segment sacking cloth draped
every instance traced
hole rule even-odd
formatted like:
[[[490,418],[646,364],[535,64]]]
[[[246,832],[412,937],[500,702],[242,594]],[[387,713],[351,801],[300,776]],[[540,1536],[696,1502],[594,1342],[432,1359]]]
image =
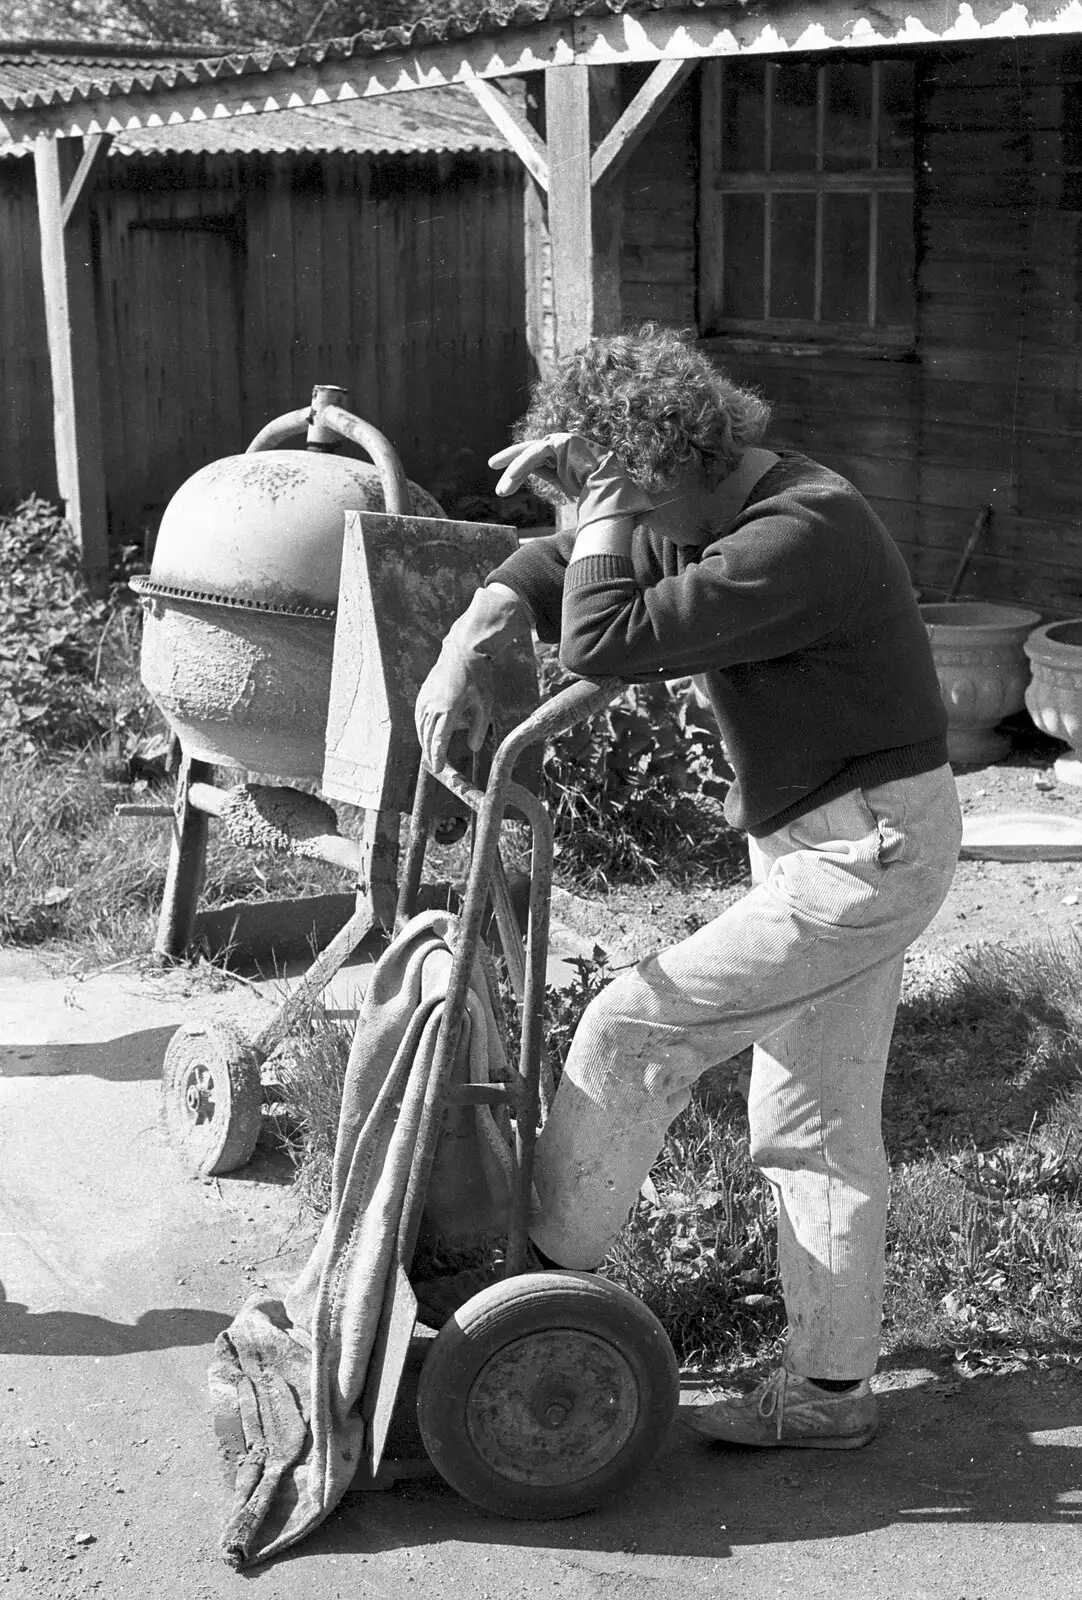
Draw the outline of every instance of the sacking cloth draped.
[[[240,1419],[246,1452],[237,1473],[234,1507],[221,1539],[222,1556],[234,1566],[265,1560],[299,1540],[326,1517],[348,1487],[367,1448],[360,1406],[385,1301],[403,1281],[398,1255],[399,1228],[460,924],[446,912],[433,912],[415,918],[394,940],[373,970],[353,1042],[345,1079],[333,1169],[331,1206],[309,1261],[284,1301],[257,1294],[249,1298],[228,1330],[219,1335],[209,1376],[219,1425]],[[452,1078],[497,1082],[508,1075],[494,1010],[494,979],[489,962],[474,964]],[[505,1208],[509,1198],[510,1156],[505,1131],[487,1107],[478,1107],[478,1148],[490,1191]]]

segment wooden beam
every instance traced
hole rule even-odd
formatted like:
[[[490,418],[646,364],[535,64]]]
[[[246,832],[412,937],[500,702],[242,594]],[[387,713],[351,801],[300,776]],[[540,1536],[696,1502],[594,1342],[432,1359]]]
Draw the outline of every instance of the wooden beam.
[[[595,187],[606,177],[614,175],[624,164],[656,122],[686,79],[699,63],[697,58],[687,60],[661,61],[598,146],[591,159],[591,180]]]
[[[472,79],[467,82],[466,87],[497,129],[507,141],[541,189],[547,191],[549,186],[548,155],[545,145],[517,105],[502,88],[483,79]]]
[[[70,224],[65,228],[65,189],[60,142],[43,135],[36,138],[34,150],[43,283],[53,396],[54,440],[58,489],[80,549],[82,569],[93,592],[102,592],[108,580],[108,544],[95,299],[89,218],[86,206],[77,206],[78,194],[73,199]]]
[[[77,209],[86,198],[112,144],[112,135],[97,133],[87,138],[79,165],[67,189],[62,206],[62,222],[65,229],[71,223]]]
[[[847,0],[781,0],[756,6],[726,2],[720,5],[578,18],[562,24],[532,24],[405,51],[385,50],[372,55],[326,54],[321,60],[263,70],[247,64],[238,71],[234,61],[181,65],[177,74],[148,73],[149,90],[130,89],[126,80],[27,103],[0,113],[0,128],[14,141],[43,132],[78,135],[264,111],[526,73],[560,65],[621,64],[745,54],[817,53],[828,50],[856,51],[1082,33],[1082,7],[1062,0],[1030,0],[1026,6],[993,0],[879,0],[864,12]]]

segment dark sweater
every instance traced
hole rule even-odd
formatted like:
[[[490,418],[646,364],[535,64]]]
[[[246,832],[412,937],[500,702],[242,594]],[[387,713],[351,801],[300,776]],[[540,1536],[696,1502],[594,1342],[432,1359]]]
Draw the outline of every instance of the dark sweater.
[[[848,790],[926,772],[946,763],[946,718],[927,637],[902,555],[868,503],[848,481],[803,456],[786,451],[755,486],[742,512],[702,548],[678,547],[643,524],[635,528],[630,556],[595,555],[570,563],[574,540],[570,532],[528,542],[488,577],[515,590],[531,609],[542,642],[559,642],[561,663],[574,673],[594,679],[614,675],[633,682],[703,673],[735,777],[725,808],[729,823],[761,837]]]

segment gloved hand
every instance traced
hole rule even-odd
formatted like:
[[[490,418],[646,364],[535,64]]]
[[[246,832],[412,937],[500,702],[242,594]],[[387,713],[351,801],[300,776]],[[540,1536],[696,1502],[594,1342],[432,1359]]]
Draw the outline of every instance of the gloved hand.
[[[505,469],[495,488],[498,495],[510,495],[532,475],[555,487],[576,503],[578,531],[600,520],[639,516],[653,507],[651,497],[631,480],[619,459],[613,452],[601,454],[596,446],[581,436],[573,433],[553,433],[543,439],[524,441],[498,452],[488,460],[491,467]]]
[[[457,642],[452,631],[445,639],[439,657],[421,687],[415,706],[415,723],[424,758],[430,769],[439,770],[446,762],[452,733],[466,727],[470,750],[480,750],[492,717],[494,690],[492,665],[488,658]]]
[[[586,481],[599,462],[599,453],[591,443],[580,435],[569,433],[553,433],[541,439],[523,441],[505,448],[489,458],[489,466],[504,470],[496,486],[496,495],[505,496],[513,494],[531,476],[535,476],[573,501],[577,501]]]
[[[470,749],[479,750],[492,719],[494,696],[493,659],[517,637],[529,638],[529,612],[516,592],[498,582],[478,589],[466,611],[455,621],[445,638],[437,661],[420,688],[415,707],[415,725],[427,765],[437,770],[445,764],[452,733],[465,727]]]

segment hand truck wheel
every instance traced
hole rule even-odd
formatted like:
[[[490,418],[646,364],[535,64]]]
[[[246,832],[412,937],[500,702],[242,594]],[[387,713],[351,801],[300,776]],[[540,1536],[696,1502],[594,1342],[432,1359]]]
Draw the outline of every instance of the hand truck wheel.
[[[584,1513],[618,1492],[651,1463],[664,1443],[679,1405],[679,1374],[671,1345],[657,1317],[629,1292],[590,1274],[548,1272],[510,1278],[475,1295],[446,1323],[433,1343],[420,1375],[417,1406],[420,1433],[432,1462],[449,1485],[486,1512],[523,1519],[553,1519]]]
[[[231,1023],[183,1024],[172,1037],[163,1060],[161,1119],[170,1142],[186,1166],[199,1176],[222,1175],[244,1166],[252,1157],[260,1132],[263,1095],[258,1057],[244,1034]]]

